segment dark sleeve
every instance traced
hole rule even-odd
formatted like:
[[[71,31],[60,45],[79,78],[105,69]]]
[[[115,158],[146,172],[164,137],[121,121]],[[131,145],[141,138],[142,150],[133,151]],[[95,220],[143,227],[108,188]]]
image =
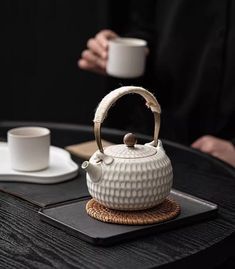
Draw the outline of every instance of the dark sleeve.
[[[137,1],[131,0],[130,3],[130,9],[129,18],[126,29],[126,35],[147,40],[148,44],[152,44],[154,40],[153,40],[155,28],[155,23],[156,13],[155,15],[156,7],[156,3],[157,1],[150,0],[146,1],[138,0]]]

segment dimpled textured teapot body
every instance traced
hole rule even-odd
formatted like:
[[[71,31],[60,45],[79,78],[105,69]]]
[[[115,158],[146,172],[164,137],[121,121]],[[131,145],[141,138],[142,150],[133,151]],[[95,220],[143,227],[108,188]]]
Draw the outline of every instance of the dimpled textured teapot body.
[[[101,173],[97,174],[87,173],[87,184],[89,192],[93,198],[97,200],[101,204],[111,209],[124,210],[141,210],[153,207],[164,201],[165,198],[169,195],[172,185],[173,173],[171,163],[164,150],[161,142],[159,139],[157,147],[146,145],[136,145],[135,148],[140,149],[142,154],[138,153],[139,157],[135,157],[131,152],[136,150],[133,148],[128,148],[127,150],[134,158],[121,158],[127,154],[125,153],[120,157],[112,156],[112,163],[107,164],[103,161],[97,163],[97,157],[101,153],[98,151],[93,155],[89,161],[91,165],[98,168]],[[125,147],[125,145],[114,145],[104,150],[104,156],[109,156],[110,151],[114,151],[114,147],[118,148],[119,153],[116,155],[120,155],[120,148]],[[143,151],[144,147],[148,151]]]

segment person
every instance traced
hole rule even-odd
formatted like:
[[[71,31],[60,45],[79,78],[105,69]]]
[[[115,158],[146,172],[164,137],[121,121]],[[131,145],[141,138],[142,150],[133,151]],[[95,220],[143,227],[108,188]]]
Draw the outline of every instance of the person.
[[[205,1],[179,1],[169,1],[151,1],[147,4],[143,1],[135,1],[135,5],[131,11],[131,20],[128,35],[146,39],[149,45],[148,62],[149,70],[142,82],[150,89],[157,89],[156,94],[162,108],[162,137],[181,143],[189,145],[197,149],[212,155],[230,164],[235,166],[235,148],[232,140],[235,136],[235,128],[233,124],[235,120],[235,82],[232,78],[232,67],[235,61],[235,52],[230,41],[234,35],[234,24],[230,26],[232,12],[235,8],[231,8],[232,1]],[[117,32],[110,29],[104,29],[88,40],[87,47],[82,53],[78,63],[80,69],[96,72],[100,74],[106,74],[106,68],[108,56],[108,45],[109,40],[118,36]]]

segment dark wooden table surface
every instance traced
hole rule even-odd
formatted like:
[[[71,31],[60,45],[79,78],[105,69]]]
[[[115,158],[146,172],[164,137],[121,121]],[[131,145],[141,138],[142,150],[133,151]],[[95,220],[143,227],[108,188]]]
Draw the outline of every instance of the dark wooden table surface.
[[[219,205],[218,216],[214,219],[208,220],[158,234],[155,234],[138,239],[108,247],[93,246],[41,221],[38,213],[39,207],[21,199],[4,192],[0,192],[0,268],[121,268],[230,268],[234,268],[232,264],[235,251],[235,169],[211,157],[185,147],[164,140],[164,147],[172,162],[174,170],[174,188],[213,202]],[[38,123],[52,130],[52,143],[60,147],[93,139],[92,127],[63,124]],[[103,129],[103,138],[120,144],[123,132],[114,130]],[[32,125],[32,123],[0,122],[0,136],[6,138],[7,129],[22,125]],[[147,136],[140,136],[140,141],[146,141]]]

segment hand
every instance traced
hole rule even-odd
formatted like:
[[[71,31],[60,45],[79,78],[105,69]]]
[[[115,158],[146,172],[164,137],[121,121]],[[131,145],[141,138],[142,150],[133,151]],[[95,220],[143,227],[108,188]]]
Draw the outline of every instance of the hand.
[[[79,59],[78,62],[78,66],[82,69],[99,73],[104,74],[106,74],[106,69],[108,54],[108,42],[109,40],[118,36],[116,33],[110,30],[103,30],[99,32],[98,32],[94,38],[90,38],[87,43],[87,49],[82,52],[80,61]]]
[[[230,141],[221,139],[208,135],[204,136],[203,136],[198,139],[191,145],[192,147],[201,151],[207,153],[224,161],[235,167],[235,148],[233,144]]]

